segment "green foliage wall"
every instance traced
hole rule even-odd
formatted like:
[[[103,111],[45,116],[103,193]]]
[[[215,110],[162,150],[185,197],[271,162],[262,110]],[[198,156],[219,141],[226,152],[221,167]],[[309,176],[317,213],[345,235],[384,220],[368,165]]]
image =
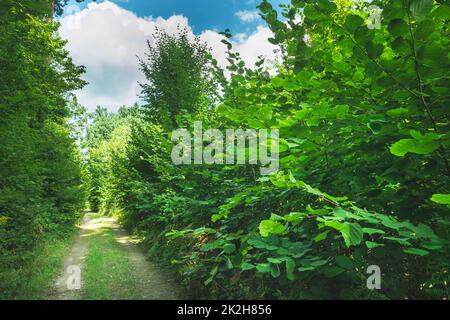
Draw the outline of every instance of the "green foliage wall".
[[[0,297],[14,298],[20,289],[20,284],[29,281],[23,278],[19,279],[16,274],[21,267],[30,263],[33,251],[43,242],[56,237],[64,237],[72,230],[84,207],[84,192],[81,185],[81,166],[79,152],[71,136],[68,120],[72,113],[67,103],[70,91],[81,88],[85,83],[80,79],[83,69],[73,65],[64,46],[64,42],[56,36],[57,25],[48,20],[49,8],[47,1],[8,1],[0,3],[0,106]]]
[[[156,114],[151,122],[137,114],[96,152],[112,148],[117,151],[106,157],[109,177],[100,184],[107,194],[114,195],[114,206],[124,223],[138,232],[150,247],[149,253],[172,265],[195,297],[222,298],[369,298],[380,299],[426,298],[439,299],[448,298],[449,215],[448,120],[448,31],[449,5],[430,0],[372,1],[383,10],[380,30],[366,27],[368,2],[310,0],[293,2],[283,8],[282,18],[266,0],[259,5],[260,12],[274,33],[269,42],[281,46],[282,58],[273,77],[266,69],[263,59],[253,68],[248,68],[227,39],[231,78],[225,79],[212,69],[207,71],[223,85],[220,105],[206,108],[213,116],[205,118],[205,109],[190,108],[184,118],[191,121],[170,124],[191,126],[194,119],[203,119],[205,128],[278,128],[281,136],[281,172],[271,177],[258,177],[258,168],[250,166],[174,166],[170,159],[171,144],[169,128],[163,118],[182,110],[168,113],[147,94],[161,91],[174,93],[173,99],[180,99],[192,91],[191,85],[154,82],[172,62],[165,60],[155,68],[150,63],[144,71],[151,85],[144,88],[149,108]],[[382,269],[382,291],[369,291],[366,286],[366,268],[376,264]],[[126,130],[125,140],[117,138],[120,130]],[[161,45],[158,52],[164,54],[172,51]]]

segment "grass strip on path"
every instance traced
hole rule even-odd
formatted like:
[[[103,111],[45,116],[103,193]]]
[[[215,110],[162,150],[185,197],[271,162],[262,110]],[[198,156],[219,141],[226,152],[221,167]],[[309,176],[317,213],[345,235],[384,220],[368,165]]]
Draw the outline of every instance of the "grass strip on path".
[[[82,299],[89,300],[112,300],[116,299],[120,300],[133,299],[136,293],[135,280],[133,276],[133,268],[125,252],[116,241],[112,230],[107,228],[101,228],[89,236],[88,249],[84,274],[84,286],[82,294]]]

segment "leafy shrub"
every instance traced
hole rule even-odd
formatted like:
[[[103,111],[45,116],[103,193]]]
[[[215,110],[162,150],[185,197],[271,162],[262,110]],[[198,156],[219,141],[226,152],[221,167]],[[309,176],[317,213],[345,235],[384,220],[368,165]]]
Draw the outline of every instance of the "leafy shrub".
[[[228,46],[229,78],[208,65],[207,72],[221,84],[220,105],[213,99],[206,99],[202,108],[177,109],[167,113],[161,106],[176,106],[169,101],[182,101],[187,94],[203,94],[182,83],[173,89],[170,82],[158,83],[162,67],[184,66],[170,54],[178,42],[163,37],[153,53],[167,58],[144,66],[149,85],[143,87],[149,104],[129,122],[131,133],[107,166],[121,172],[106,179],[120,182],[113,185],[101,184],[109,194],[114,194],[123,221],[145,239],[151,254],[174,266],[194,297],[223,298],[294,298],[298,299],[401,298],[448,298],[448,179],[450,174],[446,150],[449,144],[448,123],[448,80],[447,33],[448,6],[429,1],[371,1],[383,9],[381,29],[369,29],[365,24],[368,2],[310,0],[293,1],[282,9],[282,16],[265,0],[258,7],[273,33],[270,42],[280,46],[282,54],[274,75],[268,72],[263,58],[252,68],[247,67],[238,54],[232,51],[229,32],[224,32],[224,43]],[[195,119],[203,119],[204,126],[224,128],[278,128],[282,139],[280,149],[281,172],[270,177],[261,177],[254,166],[174,166],[171,161],[169,129],[179,126],[191,127]],[[382,291],[371,291],[366,288],[366,268],[371,265],[379,265],[383,273]],[[169,100],[165,95],[149,96],[160,89],[174,94]],[[148,119],[149,109],[156,114]],[[189,73],[178,69],[181,76]],[[106,142],[114,146],[115,139]]]

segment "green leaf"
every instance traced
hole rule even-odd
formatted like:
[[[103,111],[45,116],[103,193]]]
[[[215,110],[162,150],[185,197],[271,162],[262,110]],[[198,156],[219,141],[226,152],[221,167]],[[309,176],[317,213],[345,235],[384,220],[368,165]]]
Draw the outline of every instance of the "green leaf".
[[[228,254],[235,252],[236,248],[237,247],[233,244],[226,244],[223,248],[224,252]]]
[[[428,65],[430,65],[436,68],[441,65],[442,65],[442,61],[446,61],[447,59],[446,54],[447,56],[447,51],[443,48],[440,42],[431,42],[433,43],[428,43],[420,48],[418,54],[419,59],[426,63]],[[420,92],[416,92],[419,93],[420,95]]]
[[[415,255],[424,256],[429,254],[429,252],[425,250],[416,248],[409,248],[402,251],[405,252],[405,253]]]
[[[434,202],[440,204],[450,205],[450,194],[434,194],[431,199]]]
[[[210,277],[204,282],[204,285],[207,286],[211,283],[218,272],[218,268],[220,267],[216,265],[211,271],[210,273]]]
[[[402,245],[408,246],[412,245],[409,242],[410,239],[408,238],[391,237],[383,237],[383,239],[394,241]]]
[[[338,266],[344,269],[350,270],[351,269],[354,267],[353,262],[351,259],[346,256],[342,255],[335,257],[335,260]]]
[[[285,232],[285,227],[281,224],[277,222],[270,220],[262,220],[259,226],[259,231],[262,237],[267,237],[271,234],[280,234]]]
[[[339,267],[334,266],[332,267],[326,268],[324,271],[324,276],[327,278],[333,278],[345,272],[345,269],[343,269]]]
[[[309,265],[311,266],[303,266],[298,268],[297,270],[301,272],[310,271],[317,269],[315,268],[317,267],[313,266]]]
[[[369,241],[366,241],[366,244],[367,248],[372,249],[372,248],[381,247],[385,245],[383,244],[381,244]]]
[[[337,5],[332,1],[326,0],[317,0],[319,8],[324,11],[328,13],[332,13],[333,12],[337,9]]]
[[[423,141],[419,141],[415,139],[403,139],[393,144],[390,148],[391,153],[396,156],[403,157],[408,153],[413,153],[422,155],[426,155],[431,153],[438,149],[441,144],[437,141],[429,141],[431,142]]]
[[[346,225],[340,222],[336,221],[328,221],[324,222],[324,225],[332,228],[336,230],[340,231],[347,228]]]
[[[378,234],[385,234],[385,231],[381,230],[382,229],[368,228],[363,228],[363,232],[369,234],[369,235]]]
[[[398,37],[392,42],[391,46],[392,48],[397,54],[402,55],[406,55],[411,53],[411,47],[409,43],[403,38],[402,37]],[[396,114],[394,115],[390,115],[393,116],[397,116]]]
[[[406,108],[401,107],[401,108],[392,109],[386,112],[387,114],[388,115],[392,117],[398,117],[400,116],[408,113],[408,109]]]
[[[435,25],[426,21],[423,22],[419,24],[414,32],[414,36],[417,42],[418,41],[424,41],[429,38],[432,33],[433,33],[435,29]]]
[[[426,19],[434,4],[434,0],[412,0],[410,6],[410,10],[412,14],[416,21],[420,22]]]
[[[300,223],[304,218],[307,215],[303,213],[299,213],[293,212],[283,217],[285,221],[287,221],[296,224]]]
[[[359,26],[361,26],[364,22],[364,21],[360,16],[356,15],[349,15],[348,17],[347,15],[344,25],[344,27],[348,32],[353,34]]]
[[[280,264],[284,262],[286,260],[283,258],[267,258],[267,260],[271,263],[276,264]]]
[[[263,263],[261,264],[257,264],[256,267],[257,271],[261,273],[270,273],[271,271],[271,264],[269,263]]]
[[[275,87],[283,87],[283,86],[285,82],[283,78],[279,77],[275,77],[271,79],[272,83]]]
[[[254,237],[255,238],[250,238],[248,241],[249,244],[254,247],[260,249],[265,249],[271,251],[277,250],[279,247],[276,246],[266,242],[261,239]]]
[[[303,12],[305,16],[309,19],[314,20],[316,20],[322,17],[322,14],[319,12],[317,10],[313,5],[309,4],[307,4],[304,8]]]
[[[334,208],[333,211],[333,215],[340,218],[346,218],[344,219],[351,218],[356,218],[356,216],[350,212],[339,207],[340,208]]]
[[[272,277],[277,278],[280,276],[281,272],[279,267],[278,264],[272,264],[271,267],[271,273]]]
[[[374,34],[373,30],[369,30],[366,26],[360,25],[354,33],[355,39],[358,44],[363,45],[373,40],[374,36]],[[363,55],[364,57],[364,52]]]
[[[295,266],[296,265],[294,261],[293,260],[289,258],[290,259],[286,259],[286,268],[287,278],[290,280],[294,280],[295,278],[294,272]]]
[[[364,74],[362,70],[358,69],[357,69],[354,74],[352,78],[353,81],[356,82],[360,81],[364,79]]]
[[[314,237],[313,241],[318,242],[325,240],[326,239],[329,232],[330,231],[326,231],[324,232],[323,232]]]
[[[222,239],[218,239],[218,240],[213,241],[209,243],[204,244],[201,248],[201,251],[206,252],[214,250],[219,248],[226,242]]]
[[[363,236],[363,230],[361,226],[359,224],[355,223],[348,223],[350,224],[346,224],[345,228],[341,230],[341,234],[343,235],[345,243],[347,247],[358,245],[362,242]]]
[[[416,145],[416,141],[412,139],[401,139],[403,140],[398,141],[391,146],[390,149],[392,154],[399,157],[403,157],[409,152],[414,149],[415,145]]]
[[[242,263],[241,265],[241,269],[242,271],[246,271],[251,270],[255,268],[255,265],[248,263],[244,262],[246,263]]]
[[[450,7],[447,5],[440,5],[437,9],[433,11],[434,18],[435,17],[439,20],[443,20],[450,19]]]
[[[214,277],[212,276],[210,277],[205,281],[204,282],[204,286],[207,286],[213,281]]]
[[[395,37],[400,36],[407,35],[409,31],[409,29],[407,23],[402,19],[395,19],[391,21],[390,20],[388,27],[388,29],[389,33]]]

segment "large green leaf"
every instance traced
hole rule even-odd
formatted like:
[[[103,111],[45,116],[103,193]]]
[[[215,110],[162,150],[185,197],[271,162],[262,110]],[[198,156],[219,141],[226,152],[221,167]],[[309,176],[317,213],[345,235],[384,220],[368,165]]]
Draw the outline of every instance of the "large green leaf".
[[[450,194],[434,194],[431,199],[434,202],[441,204],[450,205]]]
[[[267,237],[271,234],[280,234],[285,232],[285,227],[280,223],[276,222],[272,220],[262,220],[259,226],[259,231],[262,237]]]
[[[434,0],[412,0],[410,4],[410,10],[412,14],[416,21],[420,22],[426,19],[428,15],[433,7],[434,3]]]
[[[201,249],[201,250],[207,252],[207,251],[211,251],[220,248],[225,242],[225,240],[221,239],[220,239],[204,244]]]
[[[403,251],[408,254],[415,255],[424,256],[429,254],[429,252],[425,250],[416,248],[408,248]]]
[[[426,155],[431,153],[438,149],[440,145],[439,136],[433,133],[428,133],[425,135],[423,135],[419,132],[415,131],[411,131],[411,136],[415,139],[403,139],[393,144],[390,148],[391,153],[395,155],[400,157],[404,157],[408,153],[413,153],[422,155]]]
[[[257,264],[256,267],[257,271],[261,273],[270,273],[272,269],[270,263],[264,263],[260,264]]]
[[[356,15],[351,15],[347,16],[344,24],[344,28],[349,32],[353,34],[359,26],[361,26],[364,22],[364,21],[360,16]]]
[[[232,253],[236,250],[236,246],[233,244],[225,244],[223,248],[224,252],[228,254]]]
[[[406,23],[403,19],[395,19],[391,21],[390,20],[388,27],[389,32],[395,37],[400,36],[407,35],[409,31],[408,25]]]
[[[340,230],[343,237],[346,245],[347,245],[347,247],[359,245],[362,242],[363,238],[363,230],[361,226],[357,223],[349,223],[344,225],[346,226],[341,230]]]
[[[449,204],[450,206],[450,194],[433,194],[432,198],[431,196],[431,201],[433,201],[437,203],[444,204]]]

